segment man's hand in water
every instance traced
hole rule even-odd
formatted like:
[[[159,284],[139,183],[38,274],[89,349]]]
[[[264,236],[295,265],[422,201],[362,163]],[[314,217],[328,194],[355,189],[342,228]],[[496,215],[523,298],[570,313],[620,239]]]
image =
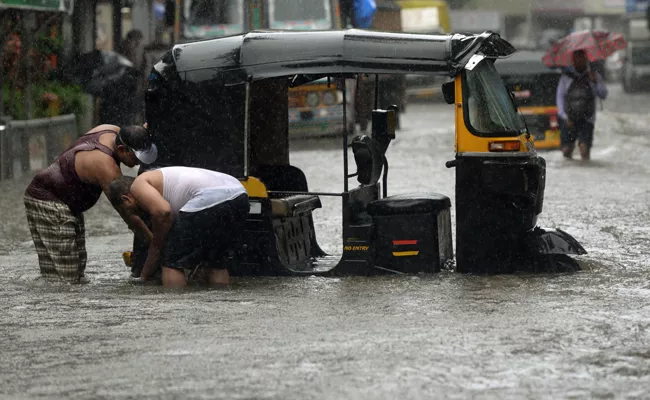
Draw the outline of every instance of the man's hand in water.
[[[567,127],[571,127],[573,126],[573,122],[572,121],[567,119],[566,121],[566,125]]]

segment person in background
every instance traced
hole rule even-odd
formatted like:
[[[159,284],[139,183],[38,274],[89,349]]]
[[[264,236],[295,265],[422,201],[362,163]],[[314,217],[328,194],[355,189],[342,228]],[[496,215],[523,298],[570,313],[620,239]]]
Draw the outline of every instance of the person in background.
[[[48,167],[37,173],[25,191],[24,202],[27,220],[38,257],[41,275],[49,280],[60,280],[71,283],[81,283],[86,266],[87,254],[85,246],[85,230],[83,213],[95,205],[103,192],[107,193],[109,185],[114,179],[121,175],[120,162],[130,168],[142,163],[150,164],[157,158],[157,150],[145,128],[140,126],[121,127],[113,125],[99,125],[79,138]],[[117,210],[131,229],[146,240],[150,240],[146,226],[140,219]]]
[[[559,81],[556,93],[556,101],[561,129],[561,149],[565,158],[571,159],[573,154],[576,140],[578,141],[582,160],[590,160],[590,153],[593,142],[593,137],[596,115],[596,104],[597,98],[604,99],[608,96],[608,91],[603,78],[598,72],[591,70],[587,54],[581,50],[573,52],[572,61],[572,67],[564,71]]]
[[[123,55],[127,58],[133,63],[135,69],[142,72],[142,60],[139,54],[139,49],[141,42],[143,38],[143,33],[139,30],[135,29],[128,32],[124,40],[121,41],[120,46],[118,52]]]
[[[162,265],[162,283],[165,288],[185,287],[187,283],[184,271],[194,269],[202,264],[207,267],[206,276],[208,285],[218,285],[229,284],[229,273],[225,264],[230,259],[239,243],[250,208],[247,192],[239,180],[229,175],[210,170],[187,167],[164,167],[145,172],[134,178],[123,176],[117,178],[109,185],[108,196],[114,207],[123,209],[123,213],[143,216],[148,213],[152,222],[152,235],[146,261],[139,277],[146,281],[151,277],[158,265]]]
[[[129,79],[124,79],[121,86],[112,92],[114,98],[107,101],[115,106],[118,110],[117,115],[121,124],[129,124],[140,123],[143,119],[144,97],[144,82],[145,66],[143,53],[141,47],[141,43],[143,39],[143,34],[140,30],[134,29],[128,32],[124,40],[121,41],[118,52],[127,58],[133,64],[134,76]],[[104,123],[114,123],[107,119]]]

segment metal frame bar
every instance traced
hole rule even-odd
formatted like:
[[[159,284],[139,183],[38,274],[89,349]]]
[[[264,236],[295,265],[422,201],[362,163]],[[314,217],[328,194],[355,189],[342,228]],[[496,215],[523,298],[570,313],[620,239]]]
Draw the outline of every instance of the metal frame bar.
[[[292,191],[267,191],[268,194],[278,194],[299,195],[311,195],[330,196],[341,197],[345,194],[341,193],[325,192],[314,192]]]
[[[349,173],[348,162],[348,135],[347,112],[347,87],[345,78],[342,78],[343,88],[343,144],[343,148],[344,174],[343,172],[344,180],[344,192],[348,192],[349,187],[348,178]]]
[[[249,148],[250,126],[250,114],[249,116],[250,108],[250,82],[247,82],[245,92],[245,105],[244,132],[244,178],[248,178],[249,174]]]
[[[376,111],[379,107],[378,106],[379,86],[379,82],[378,80],[379,74],[375,74],[375,79],[374,98],[374,108]]]

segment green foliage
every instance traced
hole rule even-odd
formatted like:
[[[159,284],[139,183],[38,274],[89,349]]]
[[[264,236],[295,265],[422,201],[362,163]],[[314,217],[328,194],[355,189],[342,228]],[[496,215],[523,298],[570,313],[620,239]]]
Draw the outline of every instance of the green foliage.
[[[84,105],[84,93],[80,87],[71,85],[65,85],[58,82],[47,81],[33,84],[31,89],[33,118],[41,118],[50,116],[47,104],[42,100],[45,93],[52,93],[58,97],[60,104],[58,115],[71,114],[75,114],[79,122],[85,112]],[[27,119],[27,114],[25,108],[25,103],[22,91],[16,90],[15,94],[13,118],[19,120]],[[3,90],[4,94],[3,98],[4,102],[5,112],[9,115],[10,95],[9,85],[5,85]]]
[[[45,34],[41,34],[35,38],[34,43],[34,49],[37,53],[42,54],[46,56],[51,55],[60,55],[62,51],[63,47],[63,39],[60,37],[52,37]]]

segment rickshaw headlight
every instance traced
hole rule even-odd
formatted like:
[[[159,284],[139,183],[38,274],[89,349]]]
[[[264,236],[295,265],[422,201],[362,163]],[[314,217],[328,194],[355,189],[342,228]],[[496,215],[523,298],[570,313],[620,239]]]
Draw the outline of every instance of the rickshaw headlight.
[[[336,96],[334,92],[328,91],[329,92],[325,92],[323,96],[323,100],[324,104],[330,106],[335,104],[336,102]]]
[[[315,92],[312,92],[306,95],[306,104],[310,107],[314,107],[318,106],[320,100],[319,98],[319,94]]]

